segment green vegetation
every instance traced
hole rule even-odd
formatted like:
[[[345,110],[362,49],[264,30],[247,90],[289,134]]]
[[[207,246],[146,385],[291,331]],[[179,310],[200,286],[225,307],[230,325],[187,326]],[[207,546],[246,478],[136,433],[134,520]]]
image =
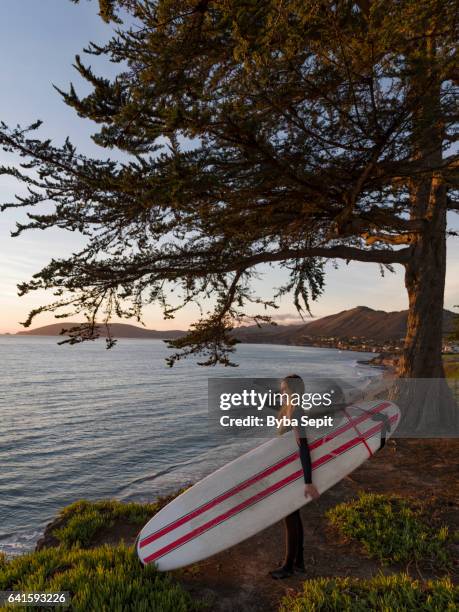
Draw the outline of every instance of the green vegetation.
[[[443,355],[443,361],[445,362],[445,366],[446,365],[450,363],[454,363],[459,362],[459,354],[453,353],[447,353]]]
[[[155,610],[163,612],[191,612],[204,609],[207,605],[202,601],[194,601],[179,584],[150,566],[142,568],[133,549],[121,544],[114,546],[102,545],[94,547],[99,536],[104,539],[104,529],[116,531],[117,525],[141,525],[180,492],[151,504],[123,503],[111,500],[95,502],[79,501],[63,509],[49,533],[57,539],[58,545],[9,560],[0,553],[0,590],[18,590],[26,592],[43,592],[70,591],[72,611],[131,612]],[[393,496],[363,494],[356,500],[338,505],[328,512],[329,521],[347,537],[358,540],[370,555],[384,563],[398,561],[428,561],[445,569],[449,563],[447,545],[448,533],[446,528],[437,530],[425,524],[421,504]],[[446,612],[459,609],[459,590],[447,578],[423,583],[413,580],[403,573],[390,576],[378,576],[368,580],[352,578],[318,578],[305,581],[301,592],[285,597],[280,604],[279,612],[351,611],[356,612],[371,610],[385,612],[393,610]]]
[[[281,603],[279,612],[362,612],[370,610],[374,612],[405,611],[447,612],[459,609],[459,589],[453,586],[448,579],[430,581],[423,585],[416,581],[411,580],[408,576],[402,574],[389,576],[378,576],[368,580],[363,580],[348,578],[321,578],[305,581],[302,591],[295,595],[286,596]]]
[[[94,538],[104,529],[113,527],[117,523],[141,527],[164,506],[183,491],[182,489],[169,496],[158,498],[157,502],[144,504],[134,503],[124,503],[114,500],[91,502],[84,500],[78,501],[68,506],[61,511],[56,522],[56,528],[51,530],[51,535],[55,537],[60,544],[68,548],[75,546],[85,548],[94,543]]]
[[[448,540],[448,527],[436,529],[428,525],[424,517],[422,506],[413,500],[408,500],[395,496],[362,493],[356,500],[338,505],[327,512],[328,521],[345,537],[359,542],[369,556],[376,558],[383,564],[414,561],[428,562],[439,569],[446,569],[451,562],[447,544]]]
[[[453,341],[458,341],[459,343],[459,318],[455,318],[453,322],[453,328],[450,334],[449,335],[449,339]],[[453,307],[455,308],[459,308],[459,304]]]
[[[180,494],[181,490],[168,497],[159,498],[154,504],[124,503],[113,500],[91,502],[84,500],[73,503],[62,510],[48,532],[49,536],[56,538],[58,545],[6,561],[6,557],[0,555],[0,590],[19,590],[27,592],[44,591],[48,592],[67,591],[71,592],[72,612],[94,610],[111,612],[130,610],[137,612],[145,610],[178,611],[191,611],[201,609],[201,604],[193,602],[183,589],[164,574],[160,574],[152,567],[142,568],[134,550],[123,545],[111,546],[105,545],[86,550],[97,542],[97,537],[106,529],[116,529],[117,525],[131,525],[139,528],[174,497]]]
[[[445,377],[448,379],[455,379],[455,380],[459,379],[459,354],[449,354],[443,356],[445,373]]]
[[[152,567],[142,568],[134,551],[124,546],[110,547],[104,546],[91,550],[75,549],[69,550],[62,547],[48,549],[18,557],[8,562],[4,559],[0,559],[0,590],[18,590],[26,592],[44,592],[69,591],[71,595],[71,612],[122,612],[131,611],[139,612],[156,610],[163,612],[182,612],[199,610],[202,606],[194,601],[183,589],[164,574],[160,574]],[[45,608],[36,608],[38,612]]]
[[[443,363],[444,367],[445,377],[452,392],[455,398],[457,403],[459,403],[459,354],[444,354],[443,357]]]

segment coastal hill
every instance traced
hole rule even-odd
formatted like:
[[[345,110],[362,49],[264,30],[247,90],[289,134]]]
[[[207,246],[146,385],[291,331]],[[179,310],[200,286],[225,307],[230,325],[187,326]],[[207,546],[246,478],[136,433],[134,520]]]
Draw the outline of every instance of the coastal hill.
[[[235,332],[238,339],[243,342],[264,342],[284,344],[306,344],[311,340],[322,338],[333,338],[337,339],[352,338],[359,338],[363,340],[374,340],[379,342],[390,341],[398,341],[404,338],[406,333],[408,310],[387,312],[382,310],[377,310],[364,306],[359,306],[352,309],[347,310],[300,325],[280,326],[264,326],[260,329],[254,326],[240,328]],[[443,310],[443,326],[444,334],[451,333],[453,326],[453,322],[459,315],[447,310]]]
[[[247,343],[302,344],[307,344],[312,340],[322,338],[333,338],[337,339],[352,338],[357,338],[381,342],[390,341],[399,341],[404,338],[406,332],[407,316],[407,311],[398,311],[388,312],[381,310],[376,310],[363,306],[358,307],[321,318],[308,323],[291,325],[273,325],[265,324],[260,327],[255,325],[238,327],[233,333],[240,342]],[[164,331],[152,330],[130,324],[113,323],[110,327],[112,335],[116,338],[131,338],[172,339],[184,335],[186,331],[178,330],[168,330]],[[17,333],[21,335],[55,336],[60,334],[62,329],[68,329],[78,324],[73,322],[61,322]],[[444,309],[443,321],[445,334],[449,333],[452,329],[453,322],[459,315]],[[102,325],[99,331],[102,338],[107,333]]]
[[[163,331],[153,330],[129,324],[115,323],[111,323],[110,328],[111,334],[116,338],[139,338],[162,339],[172,339],[182,336],[185,332],[178,330],[171,330]],[[63,329],[67,330],[80,324],[76,322],[60,322],[33,329],[17,332],[18,335],[58,336]],[[101,337],[106,337],[106,329],[103,325],[99,327],[99,333]]]

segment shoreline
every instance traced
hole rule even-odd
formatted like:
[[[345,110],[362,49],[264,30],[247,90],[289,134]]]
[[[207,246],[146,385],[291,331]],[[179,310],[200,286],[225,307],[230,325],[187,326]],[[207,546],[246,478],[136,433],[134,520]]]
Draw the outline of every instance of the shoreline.
[[[375,354],[374,358],[367,360],[359,360],[358,363],[362,365],[377,365],[373,361],[378,359],[384,355],[385,358],[389,356],[396,357],[397,351],[392,352],[385,350],[381,347],[376,348],[371,348],[366,345],[353,345],[331,344],[326,341],[314,343],[294,342],[273,342],[270,338],[265,341],[259,339],[255,340],[238,340],[237,344],[267,346],[273,346],[296,347],[325,349],[350,352]],[[15,333],[0,333],[0,337],[5,336],[12,338],[39,338],[54,339],[58,340],[61,336],[52,335],[36,334],[17,332]],[[166,342],[168,339],[160,338],[137,337],[133,336],[131,337],[119,337],[118,340],[142,340],[157,342]],[[102,340],[105,338],[101,336],[98,340]]]
[[[387,370],[395,372],[399,363],[399,356],[391,353],[384,353],[384,352],[368,360],[359,360],[356,362],[360,365],[370,366],[374,367],[378,367],[383,370]]]

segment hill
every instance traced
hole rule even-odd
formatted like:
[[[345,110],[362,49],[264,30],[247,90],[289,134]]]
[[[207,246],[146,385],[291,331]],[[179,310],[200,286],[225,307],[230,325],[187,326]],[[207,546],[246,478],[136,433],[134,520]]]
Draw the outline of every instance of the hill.
[[[233,334],[241,343],[259,343],[299,345],[315,343],[321,339],[340,340],[355,338],[364,341],[372,340],[379,343],[383,343],[387,341],[397,342],[405,337],[408,311],[398,311],[388,312],[381,310],[375,310],[362,305],[352,309],[347,310],[303,324],[283,325],[242,326],[234,330]],[[152,330],[133,325],[120,323],[114,323],[110,326],[112,335],[116,338],[132,338],[171,339],[179,337],[187,333],[182,330],[168,330],[164,331]],[[60,334],[61,330],[76,326],[75,322],[57,323],[17,333],[21,335],[55,336]],[[459,315],[444,309],[444,334],[449,333],[452,329],[452,323]],[[105,329],[102,325],[100,329],[100,336],[105,337]]]
[[[241,327],[234,333],[241,342],[263,342],[281,344],[306,344],[312,340],[322,338],[332,338],[339,339],[358,338],[364,340],[374,340],[379,342],[392,341],[398,341],[404,338],[406,331],[408,310],[388,312],[381,310],[375,310],[365,306],[360,306],[301,325],[281,326],[263,326],[259,329],[255,326]],[[445,334],[452,331],[452,322],[458,315],[450,311],[444,310],[443,318]]]
[[[111,334],[116,338],[130,338],[171,339],[184,335],[185,332],[178,330],[168,330],[164,331],[152,330],[130,324],[114,323],[110,325]],[[21,331],[16,333],[19,335],[58,336],[63,328],[67,330],[78,325],[80,323],[72,322],[62,322],[48,325],[30,330]],[[106,330],[104,326],[99,327],[100,337],[106,337]]]

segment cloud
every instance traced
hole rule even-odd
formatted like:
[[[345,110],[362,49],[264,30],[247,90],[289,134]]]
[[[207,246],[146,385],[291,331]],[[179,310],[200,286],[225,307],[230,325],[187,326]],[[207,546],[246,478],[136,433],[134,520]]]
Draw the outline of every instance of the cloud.
[[[305,324],[312,317],[306,317],[303,319],[296,313],[279,313],[272,316],[272,320],[276,322],[287,324]]]

